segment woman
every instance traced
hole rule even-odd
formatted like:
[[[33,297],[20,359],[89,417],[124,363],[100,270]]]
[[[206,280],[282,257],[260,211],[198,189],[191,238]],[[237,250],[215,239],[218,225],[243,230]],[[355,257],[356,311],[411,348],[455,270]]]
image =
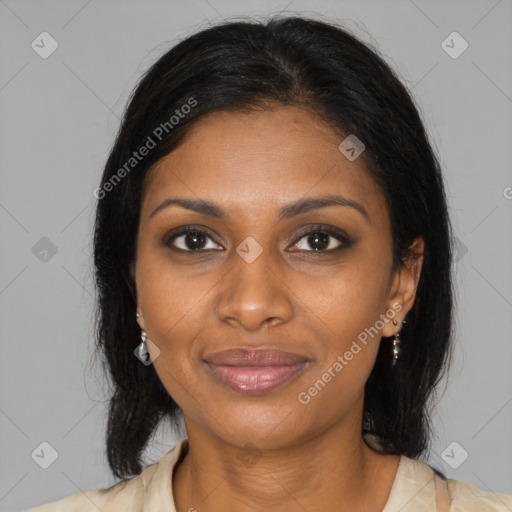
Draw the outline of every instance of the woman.
[[[428,402],[450,361],[453,299],[451,276],[451,231],[441,171],[409,93],[377,53],[338,26],[294,17],[265,22],[226,22],[191,36],[163,55],[142,78],[131,99],[98,189],[94,256],[99,297],[98,342],[114,385],[109,414],[106,452],[113,475],[125,479],[110,488],[78,493],[30,510],[39,512],[63,510],[240,511],[386,511],[511,510],[512,496],[492,493],[447,477],[416,458],[428,450],[431,432]],[[141,456],[152,434],[164,418],[177,425],[182,416],[188,435],[156,463],[144,468]]]

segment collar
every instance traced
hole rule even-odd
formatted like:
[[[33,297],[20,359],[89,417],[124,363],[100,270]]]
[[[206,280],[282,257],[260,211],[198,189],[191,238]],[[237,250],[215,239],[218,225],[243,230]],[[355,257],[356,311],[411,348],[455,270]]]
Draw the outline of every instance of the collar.
[[[188,450],[188,438],[185,438],[163,456],[157,463],[153,472],[147,475],[141,474],[144,492],[143,512],[176,512],[172,487],[172,478],[174,470],[181,458]]]
[[[431,512],[437,510],[435,494],[435,483],[434,478],[435,474],[431,467],[426,464],[401,454],[395,478],[386,504],[382,512]]]
[[[401,455],[395,478],[386,504],[382,512],[431,512],[436,509],[434,472],[428,465],[414,459]],[[145,471],[141,474],[144,492],[143,512],[176,512],[172,487],[172,477],[176,466],[188,450],[188,437],[178,443],[160,459],[151,473]]]

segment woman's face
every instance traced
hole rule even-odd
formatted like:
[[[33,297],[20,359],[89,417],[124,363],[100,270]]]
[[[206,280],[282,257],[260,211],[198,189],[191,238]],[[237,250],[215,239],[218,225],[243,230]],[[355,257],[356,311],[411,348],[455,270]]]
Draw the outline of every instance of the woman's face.
[[[203,118],[189,132],[180,146],[154,166],[142,203],[135,271],[139,319],[150,341],[149,350],[161,382],[184,412],[187,429],[200,429],[237,447],[250,442],[261,448],[288,446],[310,438],[332,427],[344,425],[360,431],[365,383],[375,362],[381,335],[392,336],[397,330],[391,319],[403,320],[412,305],[419,271],[400,270],[392,275],[392,247],[389,217],[383,194],[366,171],[361,157],[351,161],[337,147],[342,141],[334,132],[307,112],[294,106],[246,114],[218,112]],[[216,359],[217,352],[238,349],[277,349],[295,355],[281,360],[272,353],[258,352],[262,357],[244,351]],[[309,202],[336,196],[339,200],[322,207]],[[215,209],[196,211],[201,200],[215,205]],[[190,200],[189,206],[166,203],[170,199]]]

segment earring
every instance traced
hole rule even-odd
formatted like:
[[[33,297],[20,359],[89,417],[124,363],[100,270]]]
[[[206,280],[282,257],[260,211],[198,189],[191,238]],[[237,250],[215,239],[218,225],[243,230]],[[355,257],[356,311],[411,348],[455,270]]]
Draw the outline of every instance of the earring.
[[[145,330],[146,329],[141,329],[141,342],[138,347],[138,351],[139,359],[146,365],[151,363],[150,356],[147,346],[147,334]]]
[[[400,331],[402,327],[402,325],[406,323],[404,319],[401,324],[402,324],[400,328],[395,334],[393,340],[393,347],[392,352],[393,350],[393,356],[392,365],[395,367],[400,356],[402,350],[401,348]],[[393,319],[393,323],[395,326],[399,324],[396,319]]]

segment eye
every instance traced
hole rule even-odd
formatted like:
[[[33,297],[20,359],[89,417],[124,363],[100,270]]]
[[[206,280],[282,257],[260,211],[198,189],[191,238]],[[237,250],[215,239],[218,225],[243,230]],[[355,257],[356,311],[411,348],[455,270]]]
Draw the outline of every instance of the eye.
[[[292,246],[302,251],[321,254],[332,252],[351,247],[353,243],[349,236],[343,231],[336,228],[319,225],[315,226],[309,226],[307,230],[302,232],[299,239]],[[207,230],[201,227],[188,226],[184,228],[179,228],[166,234],[162,240],[162,244],[182,252],[196,253],[200,253],[208,251],[218,251],[225,250],[215,240],[212,234]],[[307,249],[308,244],[312,250]]]
[[[166,246],[171,247],[180,251],[189,252],[200,252],[210,250],[221,250],[210,233],[203,228],[190,226],[185,228],[181,228],[177,231],[172,231],[164,236],[162,243]],[[208,248],[208,239],[213,243]]]
[[[353,243],[349,236],[343,231],[336,228],[319,225],[317,226],[309,227],[307,231],[302,233],[299,239],[292,245],[301,250],[305,250],[306,252],[321,253],[327,253],[351,247]],[[307,246],[311,247],[313,249],[308,251]]]

